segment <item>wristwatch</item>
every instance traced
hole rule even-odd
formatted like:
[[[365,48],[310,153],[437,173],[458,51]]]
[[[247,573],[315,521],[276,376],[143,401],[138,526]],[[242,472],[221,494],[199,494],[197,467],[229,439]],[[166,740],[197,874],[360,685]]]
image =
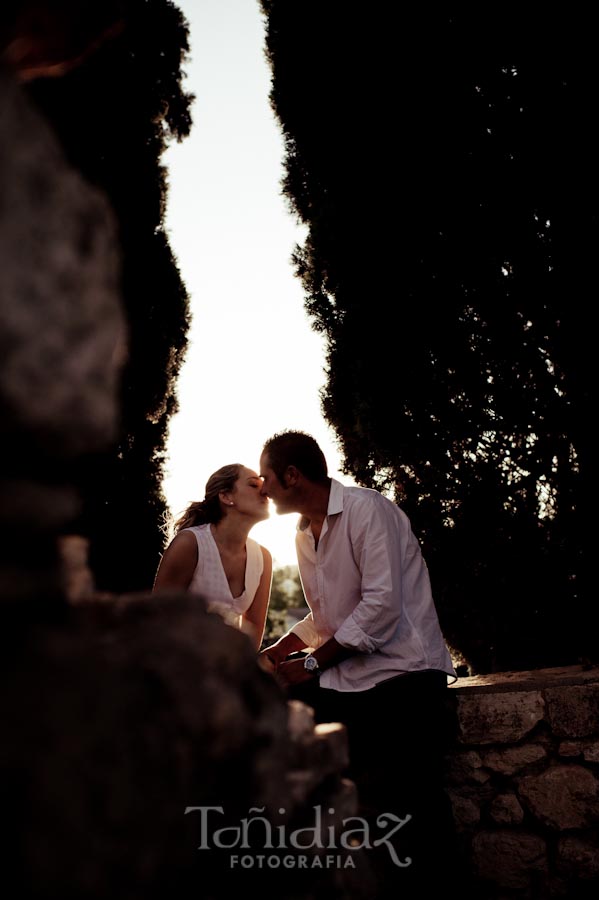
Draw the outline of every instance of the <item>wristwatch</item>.
[[[312,654],[308,654],[304,659],[304,669],[310,673],[315,675],[320,673],[320,668],[317,659]]]

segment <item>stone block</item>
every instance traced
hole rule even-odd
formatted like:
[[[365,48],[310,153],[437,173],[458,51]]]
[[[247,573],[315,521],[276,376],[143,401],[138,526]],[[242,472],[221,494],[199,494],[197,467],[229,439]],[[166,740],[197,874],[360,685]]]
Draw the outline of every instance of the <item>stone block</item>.
[[[595,742],[590,742],[584,745],[583,755],[585,760],[589,762],[595,763],[599,763],[599,741],[593,741]]]
[[[457,754],[448,760],[447,773],[447,777],[449,782],[457,785],[486,783],[489,779],[489,773],[484,770],[482,760],[479,754],[474,751],[469,751]]]
[[[570,879],[579,879],[585,881],[599,879],[599,845],[597,841],[587,840],[572,836],[559,838],[557,854],[557,863],[558,871]]]
[[[480,820],[480,809],[477,803],[473,799],[463,796],[452,791],[447,791],[450,800],[456,827],[461,830],[478,824]]]
[[[336,722],[318,724],[315,728],[314,757],[316,763],[324,774],[328,774],[341,771],[349,765],[349,752],[347,730],[343,724]]]
[[[460,738],[461,743],[470,744],[515,743],[528,734],[544,716],[544,700],[540,691],[520,691],[496,694],[459,695],[458,706],[457,710]]]
[[[340,778],[336,783],[327,797],[328,810],[333,809],[336,820],[340,822],[347,818],[358,815],[359,800],[357,788],[354,782],[346,778]]]
[[[541,837],[532,834],[503,831],[499,832],[481,832],[473,838],[472,846],[474,869],[479,878],[493,883],[499,888],[513,890],[526,890],[535,876],[547,870],[547,850],[545,842]]]
[[[529,765],[537,762],[547,756],[546,752],[544,748],[537,744],[529,744],[521,746],[489,752],[484,755],[484,765],[494,771],[507,775],[512,775],[516,772]]]
[[[524,817],[524,812],[518,799],[514,794],[506,793],[497,796],[492,803],[489,811],[490,815],[494,822],[501,825],[516,825],[521,823]]]
[[[295,806],[302,806],[307,803],[309,796],[319,783],[321,779],[320,774],[314,769],[298,769],[287,772],[285,780],[285,790],[291,798]]]
[[[562,741],[559,746],[558,752],[560,756],[570,758],[578,757],[583,753],[583,744],[579,741]]]
[[[69,602],[74,603],[84,602],[94,597],[95,587],[93,576],[88,564],[89,541],[81,535],[64,535],[58,539],[59,553],[62,564],[62,578],[65,596]]]
[[[586,827],[599,824],[599,781],[591,771],[579,765],[556,765],[538,775],[526,776],[519,781],[518,792],[533,815],[542,823],[552,828],[560,830]]]
[[[3,253],[0,271],[0,331],[2,335],[1,390],[3,417],[12,424],[11,435],[21,429],[31,449],[42,449],[52,457],[72,458],[82,453],[105,449],[117,434],[120,373],[126,356],[126,325],[119,292],[121,262],[116,219],[106,197],[69,164],[49,126],[15,83],[2,74],[0,78],[2,117],[0,135],[0,244]]]
[[[599,732],[599,684],[574,685],[565,687],[548,688],[545,692],[548,719],[554,734],[559,737],[572,738],[586,737]]]
[[[307,730],[308,722],[305,713],[298,713],[304,719],[300,727],[297,717],[295,727],[304,729],[302,738],[293,742],[290,754],[292,772],[291,781],[294,793],[308,796],[311,790],[327,776],[342,773],[349,764],[349,753],[346,727],[340,723],[322,723],[313,728],[311,734]],[[297,708],[293,715],[298,716]]]
[[[313,739],[314,733],[314,712],[312,708],[306,704],[298,700],[288,700],[288,729],[291,740],[297,742],[301,742]]]

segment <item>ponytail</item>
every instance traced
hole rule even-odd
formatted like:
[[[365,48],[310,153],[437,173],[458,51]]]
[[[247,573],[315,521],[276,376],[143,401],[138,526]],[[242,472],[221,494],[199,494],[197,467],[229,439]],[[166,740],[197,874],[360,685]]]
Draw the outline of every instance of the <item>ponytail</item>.
[[[216,498],[211,498],[211,500],[196,501],[192,502],[174,523],[174,533],[176,534],[186,528],[219,521],[222,516],[217,494]]]
[[[174,523],[171,530],[176,534],[186,528],[207,524],[216,524],[222,519],[224,514],[220,499],[220,493],[232,490],[242,468],[241,464],[232,464],[223,467],[210,476],[206,485],[204,500],[191,502],[186,509]]]

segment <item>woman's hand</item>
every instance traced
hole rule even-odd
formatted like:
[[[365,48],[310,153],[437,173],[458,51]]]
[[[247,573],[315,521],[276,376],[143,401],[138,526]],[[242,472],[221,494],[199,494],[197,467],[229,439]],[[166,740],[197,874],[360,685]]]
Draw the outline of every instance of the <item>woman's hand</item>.
[[[267,647],[258,654],[259,665],[266,671],[272,672],[277,671],[289,655],[300,650],[305,649],[306,644],[291,631],[274,643]],[[260,661],[262,657],[267,657],[272,664],[272,668],[265,662]]]
[[[267,653],[267,649],[258,653],[257,660],[258,666],[264,671],[275,674],[277,669],[277,664],[275,658]]]

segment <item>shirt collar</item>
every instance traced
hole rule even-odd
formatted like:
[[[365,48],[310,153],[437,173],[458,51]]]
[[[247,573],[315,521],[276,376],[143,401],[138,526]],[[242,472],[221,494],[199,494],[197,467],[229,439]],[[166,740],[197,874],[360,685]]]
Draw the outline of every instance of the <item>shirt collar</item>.
[[[327,510],[327,516],[339,514],[343,511],[343,496],[344,488],[343,484],[336,480],[331,478],[331,483],[330,487],[329,500]],[[310,524],[310,520],[304,516],[300,516],[296,527],[298,531],[305,531]]]
[[[341,513],[343,510],[343,496],[344,488],[343,484],[331,478],[331,485],[329,497],[329,502],[327,511],[327,515],[333,515]]]

